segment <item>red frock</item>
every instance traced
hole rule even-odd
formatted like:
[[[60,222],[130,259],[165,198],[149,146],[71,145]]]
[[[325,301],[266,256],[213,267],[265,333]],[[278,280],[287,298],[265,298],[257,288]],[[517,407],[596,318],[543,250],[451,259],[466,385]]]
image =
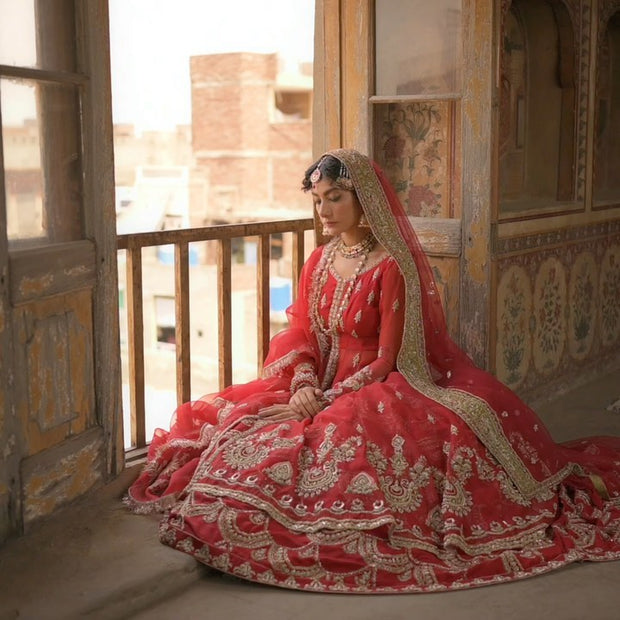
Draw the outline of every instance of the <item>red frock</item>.
[[[253,581],[297,589],[330,592],[418,592],[471,587],[528,577],[580,560],[620,559],[620,439],[606,438],[555,445],[541,421],[515,395],[488,374],[471,366],[436,370],[432,389],[419,390],[396,368],[405,315],[406,280],[391,256],[369,266],[350,286],[329,267],[325,278],[327,248],[317,248],[303,269],[298,300],[289,310],[290,328],[273,339],[263,378],[181,406],[169,431],[158,430],[151,444],[146,468],[130,490],[129,500],[135,509],[166,508],[160,531],[162,541],[217,569]],[[260,407],[289,402],[291,385],[318,384],[333,402],[310,421],[274,423],[255,416]],[[329,324],[330,308],[349,295],[339,328],[333,334],[321,328]],[[470,415],[480,403],[491,406],[492,415]]]

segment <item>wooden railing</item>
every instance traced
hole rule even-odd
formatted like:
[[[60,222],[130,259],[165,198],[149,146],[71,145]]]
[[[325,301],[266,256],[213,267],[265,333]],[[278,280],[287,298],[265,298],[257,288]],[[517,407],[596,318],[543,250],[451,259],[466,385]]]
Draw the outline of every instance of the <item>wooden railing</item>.
[[[314,222],[310,218],[304,219],[211,226],[207,227],[119,235],[117,249],[126,251],[127,320],[131,433],[131,448],[140,450],[146,447],[144,335],[142,266],[142,248],[174,244],[174,274],[176,365],[176,392],[178,405],[191,399],[190,361],[189,243],[211,241],[217,242],[217,275],[219,388],[231,385],[233,361],[232,356],[231,281],[231,239],[247,237],[258,237],[257,265],[257,356],[259,373],[268,349],[270,333],[270,234],[292,233],[293,237],[291,262],[293,299],[297,292],[299,276],[304,259],[304,232],[313,228]]]

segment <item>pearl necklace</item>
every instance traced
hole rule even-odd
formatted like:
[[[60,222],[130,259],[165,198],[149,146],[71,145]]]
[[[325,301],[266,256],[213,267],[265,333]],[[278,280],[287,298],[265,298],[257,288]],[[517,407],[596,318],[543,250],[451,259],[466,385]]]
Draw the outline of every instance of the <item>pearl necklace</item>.
[[[367,255],[371,251],[375,244],[376,240],[372,232],[369,232],[365,238],[360,242],[354,245],[350,246],[345,245],[344,241],[340,238],[335,248],[342,257],[348,259],[355,258],[363,254]]]
[[[357,280],[368,259],[369,254],[375,242],[374,236],[369,235],[372,239],[372,244],[362,242],[353,247],[364,245],[361,258],[352,275],[345,282],[346,288],[340,299],[340,303],[336,304],[338,287],[335,291],[326,326],[319,307],[323,289],[327,281],[328,275],[341,242],[336,243],[329,251],[317,282],[317,289],[313,295],[311,311],[313,322],[319,331],[326,336],[336,336],[338,329],[343,329],[343,315],[348,305]]]

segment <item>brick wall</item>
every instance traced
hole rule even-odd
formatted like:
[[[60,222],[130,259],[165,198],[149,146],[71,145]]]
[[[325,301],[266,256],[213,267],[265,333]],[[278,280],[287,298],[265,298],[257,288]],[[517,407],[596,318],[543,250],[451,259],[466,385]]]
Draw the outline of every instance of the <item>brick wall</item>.
[[[304,218],[309,212],[309,200],[299,189],[301,176],[311,160],[311,119],[274,122],[276,83],[278,71],[278,57],[274,54],[233,53],[191,57],[193,150],[197,165],[206,170],[210,187],[206,212],[212,220],[263,219],[274,209],[298,210]],[[274,217],[280,217],[274,210]]]

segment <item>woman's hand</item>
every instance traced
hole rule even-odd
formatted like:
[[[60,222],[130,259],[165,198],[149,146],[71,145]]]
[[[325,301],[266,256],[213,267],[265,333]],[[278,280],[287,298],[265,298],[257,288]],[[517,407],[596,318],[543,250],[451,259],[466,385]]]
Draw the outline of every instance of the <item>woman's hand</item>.
[[[277,404],[263,408],[258,411],[258,417],[262,419],[266,419],[273,422],[296,421],[301,421],[305,419],[311,419],[326,406],[323,398],[323,392],[319,389],[311,387],[304,387],[297,391],[291,398],[288,404]]]
[[[289,406],[293,411],[306,417],[312,418],[323,409],[325,405],[322,401],[323,393],[320,389],[308,386],[297,390],[291,397],[289,401]]]
[[[312,417],[295,411],[291,408],[289,404],[277,404],[260,409],[257,414],[259,418],[278,423],[288,421],[302,421],[303,419]]]

